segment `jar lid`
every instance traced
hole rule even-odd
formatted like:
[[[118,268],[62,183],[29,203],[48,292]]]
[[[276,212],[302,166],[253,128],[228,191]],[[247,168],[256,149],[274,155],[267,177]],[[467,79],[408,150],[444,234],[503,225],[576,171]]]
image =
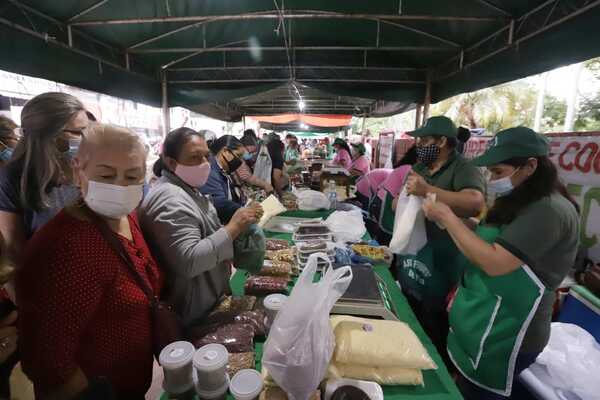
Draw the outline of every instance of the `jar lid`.
[[[193,358],[194,366],[198,369],[207,372],[214,371],[225,367],[229,360],[229,354],[225,346],[218,344],[208,344],[197,350]]]
[[[229,388],[232,395],[238,400],[251,400],[259,396],[263,387],[263,380],[261,375],[258,371],[250,369],[243,369],[236,373],[232,379]]]
[[[195,348],[192,344],[186,341],[178,341],[170,344],[163,348],[159,356],[159,362],[162,367],[168,369],[176,369],[192,361],[194,356]]]
[[[266,296],[263,301],[263,305],[269,310],[277,311],[280,310],[283,305],[287,300],[288,296],[281,294],[272,294],[267,296]]]

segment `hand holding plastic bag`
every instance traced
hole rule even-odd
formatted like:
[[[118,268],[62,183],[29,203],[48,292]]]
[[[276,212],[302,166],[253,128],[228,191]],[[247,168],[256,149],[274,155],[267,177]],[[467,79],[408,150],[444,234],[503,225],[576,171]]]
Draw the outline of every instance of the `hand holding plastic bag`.
[[[344,294],[352,279],[352,271],[350,267],[334,269],[330,267],[318,283],[313,282],[319,259],[325,260],[330,264],[329,259],[325,253],[315,253],[310,256],[307,264],[286,302],[273,322],[264,350],[262,362],[277,385],[285,391],[291,400],[308,400],[324,378],[334,350],[334,336],[329,320],[329,314],[336,301]]]
[[[251,224],[247,231],[243,232],[233,243],[234,253],[234,263],[236,268],[240,268],[252,273],[256,273],[262,268],[265,255],[265,236],[263,231],[257,224]]]
[[[425,245],[427,241],[425,226],[425,220],[422,208],[423,200],[417,196],[407,194],[406,189],[403,189],[399,196],[396,208],[393,234],[389,247],[393,253],[403,255],[416,255]]]

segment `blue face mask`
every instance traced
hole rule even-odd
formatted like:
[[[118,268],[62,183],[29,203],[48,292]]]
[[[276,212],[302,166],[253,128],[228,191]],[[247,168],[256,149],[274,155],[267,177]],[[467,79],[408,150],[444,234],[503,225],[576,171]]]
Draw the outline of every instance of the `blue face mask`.
[[[495,194],[498,198],[499,197],[505,196],[509,194],[514,190],[514,186],[511,180],[512,176],[518,171],[518,167],[511,175],[498,179],[489,181],[487,186],[488,190],[491,194]]]
[[[14,151],[15,150],[9,147],[5,147],[4,149],[0,151],[0,160],[6,162],[8,162],[11,158]]]
[[[252,153],[246,151],[246,153],[245,151],[242,157],[244,161],[248,161],[252,159],[253,157]]]

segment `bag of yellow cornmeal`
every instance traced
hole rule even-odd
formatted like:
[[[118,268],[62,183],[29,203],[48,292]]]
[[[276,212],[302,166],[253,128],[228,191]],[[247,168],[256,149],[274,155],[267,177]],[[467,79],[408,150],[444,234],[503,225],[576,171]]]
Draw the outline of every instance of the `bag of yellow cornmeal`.
[[[348,378],[362,380],[373,381],[383,385],[423,385],[423,378],[421,370],[396,367],[371,367],[356,365],[339,364],[331,363],[328,369],[328,378]]]
[[[395,321],[367,319],[347,316],[333,316],[330,320],[334,331],[335,339],[335,350],[333,358],[336,364],[357,365],[375,367],[393,367],[413,369],[433,369],[437,368],[418,338],[406,323]]]

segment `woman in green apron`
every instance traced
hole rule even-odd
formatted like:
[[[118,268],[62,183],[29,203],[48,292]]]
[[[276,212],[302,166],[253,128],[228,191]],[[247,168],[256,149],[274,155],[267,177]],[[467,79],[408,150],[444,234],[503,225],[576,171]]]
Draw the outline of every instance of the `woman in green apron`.
[[[428,219],[444,227],[464,255],[464,272],[449,311],[450,329],[447,348],[450,358],[463,376],[459,385],[466,399],[495,399],[509,397],[518,399],[527,398],[518,383],[518,374],[532,363],[545,346],[549,338],[554,292],[573,264],[577,250],[579,225],[576,207],[558,178],[556,169],[548,157],[549,145],[544,137],[527,128],[519,127],[499,132],[484,155],[473,161],[475,165],[487,167],[492,176],[487,189],[497,197],[481,226],[474,232],[466,226],[444,202],[430,198],[425,201],[423,208]]]
[[[468,130],[464,129],[460,131],[449,118],[440,116],[429,118],[424,126],[410,133],[416,140],[417,161],[406,182],[407,194],[424,197],[429,193],[434,193],[439,200],[449,205],[455,213],[464,218],[476,217],[484,207],[485,180],[480,170],[468,162],[456,149],[459,142],[466,142],[470,135]],[[445,354],[448,325],[446,309],[446,299],[449,292],[457,283],[462,271],[459,261],[460,252],[455,245],[446,231],[440,228],[434,223],[426,221],[427,245],[415,256],[397,256],[396,278],[421,324],[441,354]],[[446,365],[451,364],[449,359],[445,359]]]

